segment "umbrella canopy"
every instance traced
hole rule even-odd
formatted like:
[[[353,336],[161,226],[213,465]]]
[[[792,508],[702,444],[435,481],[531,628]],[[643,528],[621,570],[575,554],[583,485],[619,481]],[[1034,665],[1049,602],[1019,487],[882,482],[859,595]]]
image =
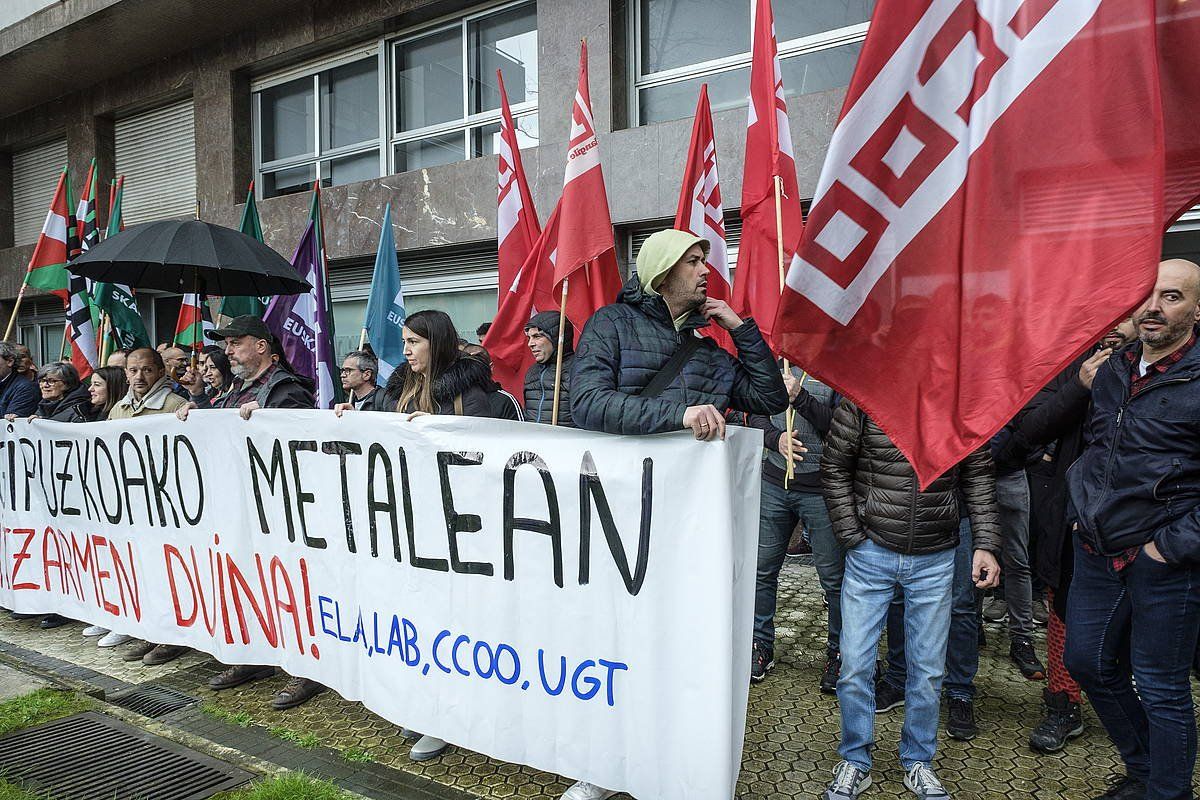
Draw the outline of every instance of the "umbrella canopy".
[[[134,226],[105,240],[68,264],[70,272],[98,281],[124,284],[137,288],[187,293],[200,292],[210,295],[284,295],[305,293],[311,289],[310,284],[299,277],[291,264],[271,248],[236,230],[197,220],[165,220]]]

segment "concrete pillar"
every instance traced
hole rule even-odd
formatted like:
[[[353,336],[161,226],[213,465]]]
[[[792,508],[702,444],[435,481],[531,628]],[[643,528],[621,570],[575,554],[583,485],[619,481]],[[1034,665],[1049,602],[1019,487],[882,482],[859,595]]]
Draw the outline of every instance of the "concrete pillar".
[[[203,216],[207,217],[211,212],[242,202],[251,177],[251,126],[249,81],[247,77],[230,69],[226,64],[205,64],[197,71],[194,86],[197,197]]]

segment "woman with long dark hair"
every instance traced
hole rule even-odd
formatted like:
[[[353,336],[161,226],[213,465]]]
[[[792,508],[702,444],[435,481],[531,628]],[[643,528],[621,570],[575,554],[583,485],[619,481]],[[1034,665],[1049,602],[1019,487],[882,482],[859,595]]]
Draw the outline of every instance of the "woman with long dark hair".
[[[410,414],[438,414],[489,417],[495,416],[487,395],[493,384],[489,369],[482,361],[460,352],[458,333],[449,315],[439,310],[423,310],[406,317],[403,331],[405,361],[390,376],[376,409]]]
[[[91,375],[87,384],[90,403],[80,404],[74,407],[74,413],[68,421],[77,423],[107,420],[110,411],[128,392],[128,381],[123,368],[108,366],[96,369]]]

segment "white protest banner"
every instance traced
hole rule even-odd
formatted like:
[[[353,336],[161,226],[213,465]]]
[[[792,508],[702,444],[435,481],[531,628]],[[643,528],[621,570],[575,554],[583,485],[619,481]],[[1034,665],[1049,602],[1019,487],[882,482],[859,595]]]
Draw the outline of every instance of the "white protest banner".
[[[698,443],[688,435],[618,437],[501,421],[359,412],[258,411],[246,422],[229,410],[83,425],[19,421],[5,426],[0,453],[0,605],[24,612],[53,612],[156,642],[192,646],[228,663],[273,664],[325,684],[394,722],[486,754],[657,800],[731,798],[740,763],[747,696],[758,522],[761,435],[732,427],[725,442]]]

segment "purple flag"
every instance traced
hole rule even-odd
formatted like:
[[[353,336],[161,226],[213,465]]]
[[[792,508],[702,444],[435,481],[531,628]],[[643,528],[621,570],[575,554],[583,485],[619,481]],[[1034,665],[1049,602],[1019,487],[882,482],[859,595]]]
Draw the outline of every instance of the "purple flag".
[[[326,279],[323,256],[315,220],[310,220],[297,248],[292,263],[298,275],[313,286],[306,294],[276,296],[270,301],[263,319],[281,344],[284,352],[297,374],[313,379],[316,384],[316,408],[332,409],[335,401],[332,330],[326,301]]]

